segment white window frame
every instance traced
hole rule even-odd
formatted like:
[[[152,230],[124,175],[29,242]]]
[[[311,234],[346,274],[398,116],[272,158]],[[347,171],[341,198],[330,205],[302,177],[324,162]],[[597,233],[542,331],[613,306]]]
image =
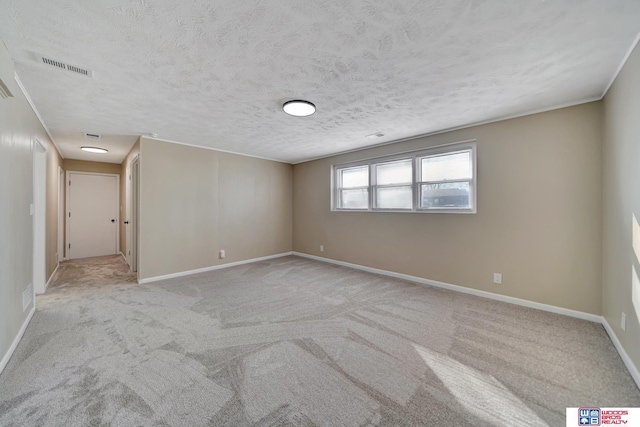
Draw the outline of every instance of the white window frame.
[[[366,211],[370,210],[371,206],[371,201],[372,197],[371,192],[371,168],[369,168],[368,173],[369,182],[367,186],[357,187],[350,187],[346,189],[350,190],[367,189],[368,191],[368,208],[340,208],[340,210],[353,211]],[[337,172],[341,169],[347,169],[353,167],[360,167],[366,164],[359,164],[353,166],[336,168],[333,174],[335,181],[336,185],[332,186],[333,190],[336,194],[335,199],[339,201],[341,190],[345,190],[342,186],[341,174]],[[335,205],[339,207],[339,202]]]
[[[475,139],[451,144],[442,145],[420,150],[400,153],[392,155],[361,160],[342,164],[331,165],[331,210],[338,212],[387,212],[410,213],[454,213],[473,214],[477,213],[477,176],[476,145]],[[467,151],[471,153],[472,175],[470,180],[462,179],[437,181],[437,183],[454,182],[469,182],[470,192],[470,208],[439,207],[420,208],[420,194],[421,184],[430,182],[421,182],[421,158],[446,154],[451,154]],[[413,205],[411,209],[385,208],[375,208],[376,174],[375,166],[395,161],[412,159],[412,201]],[[339,170],[367,165],[369,169],[368,204],[367,208],[341,208],[339,202],[341,186]],[[380,187],[389,187],[403,186],[407,184],[394,184]]]

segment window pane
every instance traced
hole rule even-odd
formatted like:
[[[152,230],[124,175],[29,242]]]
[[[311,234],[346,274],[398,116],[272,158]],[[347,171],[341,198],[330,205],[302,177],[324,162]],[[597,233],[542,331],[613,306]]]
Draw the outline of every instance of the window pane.
[[[472,165],[470,152],[462,152],[460,153],[439,155],[430,157],[421,158],[421,181],[438,181],[462,179],[472,179]]]
[[[368,189],[340,190],[340,208],[347,209],[368,209],[369,206],[368,201]]]
[[[409,183],[412,182],[412,159],[408,159],[389,163],[379,164],[375,166],[376,170],[376,185],[385,185]]]
[[[365,187],[369,185],[369,169],[368,165],[350,168],[340,169],[341,177],[342,188]]]
[[[412,209],[412,186],[401,186],[397,187],[376,187],[376,208],[387,209]]]
[[[453,183],[421,184],[421,208],[471,208],[470,203],[470,186],[469,182],[457,182]]]

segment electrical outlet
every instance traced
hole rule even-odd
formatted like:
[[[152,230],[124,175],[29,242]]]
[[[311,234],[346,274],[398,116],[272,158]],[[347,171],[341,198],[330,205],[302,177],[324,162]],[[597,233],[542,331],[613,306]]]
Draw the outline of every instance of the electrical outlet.
[[[226,252],[223,248],[221,251],[220,249],[219,255],[220,259],[224,259],[226,255]]]
[[[620,326],[622,330],[622,331],[626,331],[626,313],[622,312],[621,315],[621,321]]]
[[[494,273],[493,278],[493,283],[496,284],[502,284],[502,274],[500,273]]]
[[[320,252],[324,252],[324,246],[322,245],[320,245]]]

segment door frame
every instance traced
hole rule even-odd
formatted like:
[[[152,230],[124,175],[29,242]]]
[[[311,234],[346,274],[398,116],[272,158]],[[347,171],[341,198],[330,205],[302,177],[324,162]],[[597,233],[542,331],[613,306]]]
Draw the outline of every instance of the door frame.
[[[46,186],[47,150],[37,137],[34,137],[32,143],[33,167],[32,220],[33,237],[32,268],[32,282],[34,295],[45,293],[47,284],[46,271],[46,199],[47,184]],[[35,297],[33,300],[35,305]]]
[[[57,265],[61,261],[66,259],[64,244],[65,210],[65,173],[61,166],[58,166],[58,204],[57,208],[58,212],[58,224],[57,247],[57,257],[56,261]]]
[[[67,170],[65,173],[65,189],[68,188],[70,181],[70,174],[76,174],[102,176],[116,177],[116,224],[119,224],[116,228],[116,250],[115,254],[119,254],[120,244],[120,230],[119,226],[120,222],[120,174],[101,173]],[[70,219],[69,215],[70,205],[70,191],[65,191],[65,224],[66,226],[65,235],[67,247],[65,249],[65,259],[71,259],[69,256],[68,247],[70,240]]]
[[[130,194],[131,198],[129,202],[131,215],[130,224],[131,226],[129,230],[131,246],[126,249],[131,251],[131,262],[130,267],[132,271],[138,273],[139,253],[139,172],[139,155],[136,155],[130,164],[131,182],[131,189]]]

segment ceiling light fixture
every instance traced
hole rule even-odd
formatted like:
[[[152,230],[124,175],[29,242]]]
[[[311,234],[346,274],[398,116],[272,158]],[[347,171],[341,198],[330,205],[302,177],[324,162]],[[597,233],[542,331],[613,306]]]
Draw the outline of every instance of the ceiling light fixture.
[[[298,117],[302,117],[309,116],[315,113],[316,109],[315,105],[309,101],[301,100],[291,100],[284,103],[282,108],[284,112],[290,115]]]
[[[81,148],[84,152],[85,151],[93,153],[98,153],[103,154],[108,152],[108,150],[103,148],[86,146],[82,146]]]

